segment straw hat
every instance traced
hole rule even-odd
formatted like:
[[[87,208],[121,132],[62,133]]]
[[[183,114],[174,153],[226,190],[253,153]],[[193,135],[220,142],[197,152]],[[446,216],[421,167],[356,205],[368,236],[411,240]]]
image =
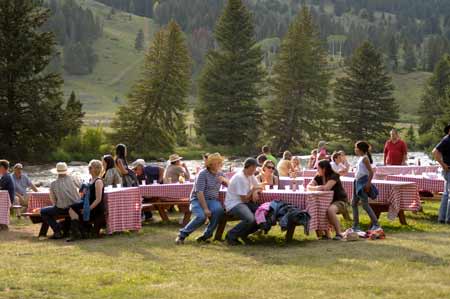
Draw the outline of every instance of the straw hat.
[[[206,164],[206,167],[211,167],[211,165],[217,162],[223,163],[224,159],[220,154],[221,153],[214,153],[209,155],[207,160],[205,164]]]
[[[71,168],[70,170],[65,162],[58,162],[56,165],[56,169],[52,169],[52,172],[58,174],[66,174],[70,172],[71,172]]]
[[[172,163],[183,159],[183,157],[180,157],[180,156],[176,154],[173,154],[169,156],[169,162]]]
[[[18,163],[14,165],[13,169],[23,169],[23,165],[20,163]]]

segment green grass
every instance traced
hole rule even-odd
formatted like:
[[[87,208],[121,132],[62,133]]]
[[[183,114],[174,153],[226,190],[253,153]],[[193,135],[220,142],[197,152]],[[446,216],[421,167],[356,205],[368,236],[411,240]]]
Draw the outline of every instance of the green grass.
[[[64,77],[65,81],[64,90],[67,95],[73,90],[77,93],[84,105],[84,110],[89,114],[97,115],[97,113],[103,113],[110,117],[119,105],[113,101],[116,96],[120,99],[119,104],[125,102],[126,96],[134,82],[138,79],[144,59],[145,51],[137,51],[133,48],[136,35],[139,29],[144,30],[145,42],[147,46],[157,27],[151,19],[134,15],[131,15],[131,21],[129,13],[118,11],[113,15],[111,21],[107,17],[111,8],[92,0],[78,1],[83,7],[88,7],[93,11],[95,15],[100,16],[104,24],[103,29],[103,36],[95,42],[94,47],[98,58],[98,62],[92,74],[83,76],[72,76],[65,74]]]
[[[390,223],[383,217],[382,223],[387,233],[387,239],[379,241],[342,242],[332,241],[315,241],[312,236],[305,238],[300,228],[296,231],[294,243],[287,245],[283,243],[283,235],[277,228],[265,236],[255,237],[256,245],[231,248],[221,243],[198,245],[193,239],[201,233],[197,232],[182,246],[174,246],[173,241],[179,228],[177,224],[148,223],[140,233],[121,234],[96,240],[86,240],[71,244],[60,241],[38,241],[35,236],[39,226],[29,224],[27,220],[15,220],[9,232],[0,232],[0,298],[447,298],[450,293],[450,226],[435,224],[438,203],[426,203],[424,214],[407,214],[409,226],[401,226],[397,221]],[[367,225],[368,220],[365,216],[362,221]]]

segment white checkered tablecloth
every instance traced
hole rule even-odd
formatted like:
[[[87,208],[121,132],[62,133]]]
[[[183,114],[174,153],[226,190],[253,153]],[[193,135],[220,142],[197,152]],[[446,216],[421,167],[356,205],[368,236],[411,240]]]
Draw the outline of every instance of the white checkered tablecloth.
[[[141,197],[139,188],[136,187],[132,188],[110,189],[112,190],[105,189],[105,203],[107,214],[107,230],[109,234],[117,232],[132,230],[139,230],[141,227]],[[52,206],[53,204],[49,197],[49,192],[30,192],[30,197],[27,211],[32,213],[34,209],[39,209],[48,206]]]
[[[295,192],[291,190],[265,190],[260,195],[258,203],[262,204],[263,203],[275,200],[280,200],[284,202],[292,204],[302,210],[306,210],[311,216],[309,228],[311,232],[318,230],[328,230],[328,224],[327,211],[332,201],[333,196],[333,192],[303,192],[297,191]],[[219,198],[223,203],[226,193],[226,189],[221,189]]]
[[[387,180],[393,181],[412,182],[416,183],[419,189],[420,190],[424,190],[429,191],[433,193],[444,192],[445,186],[445,182],[444,178],[440,177],[434,178],[426,178],[420,175],[392,175],[387,177]]]
[[[408,166],[404,165],[406,166],[377,166],[375,169],[375,173],[378,175],[398,175],[402,174],[404,175],[413,173],[417,175],[421,175],[422,173],[431,172],[435,172],[439,169],[439,165],[425,166]]]
[[[388,219],[393,220],[396,218],[400,210],[409,211],[419,211],[421,206],[420,197],[418,191],[417,183],[412,182],[390,181],[380,180],[373,180],[372,183],[376,186],[379,191],[379,197],[373,202],[389,204]],[[349,200],[351,200],[353,196],[353,185],[354,179],[347,177],[341,177],[342,184],[348,196]],[[305,184],[305,188],[313,178],[304,178]]]
[[[178,199],[189,198],[194,185],[195,184],[190,182],[181,184],[180,183],[168,184],[158,184],[144,185],[138,186],[142,197],[158,197],[163,198]]]
[[[110,235],[115,232],[130,231],[135,231],[140,230],[142,226],[141,221],[141,194],[138,187],[131,188],[123,188],[119,189],[105,190],[105,203],[107,211],[107,230]]]
[[[10,211],[11,203],[9,195],[10,194],[6,191],[1,190],[3,191],[0,191],[0,224],[9,225],[10,221]]]
[[[296,177],[295,179],[290,177],[279,177],[279,189],[284,189],[286,185],[287,187],[288,185],[289,187],[294,180],[297,184],[297,186],[303,185],[304,183],[304,181],[302,177]]]

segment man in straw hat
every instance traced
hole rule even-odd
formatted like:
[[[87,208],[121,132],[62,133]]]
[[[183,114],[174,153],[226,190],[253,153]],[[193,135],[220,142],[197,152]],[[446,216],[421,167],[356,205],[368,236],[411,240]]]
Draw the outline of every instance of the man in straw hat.
[[[61,215],[66,216],[70,221],[69,214],[69,207],[73,204],[78,203],[81,201],[78,189],[79,188],[72,177],[68,174],[69,170],[66,163],[62,162],[56,163],[56,172],[58,176],[56,180],[51,183],[50,188],[50,198],[55,205],[41,209],[41,215],[43,222],[39,236],[40,237],[45,237],[49,226],[50,226],[54,232],[52,239],[59,239],[63,238],[60,225],[56,220],[56,217]]]
[[[212,236],[219,223],[224,216],[224,210],[219,200],[219,192],[221,184],[222,185],[228,186],[228,181],[222,172],[223,158],[219,153],[209,155],[206,161],[206,168],[201,170],[196,178],[195,184],[190,197],[190,209],[195,217],[183,228],[179,232],[179,236],[175,239],[176,244],[183,244],[185,239],[189,235],[205,223],[206,219],[209,218],[209,223],[202,235],[196,239],[199,242],[207,242]]]
[[[168,163],[169,163],[166,168],[164,174],[164,183],[174,183],[178,182],[180,175],[184,175],[185,179],[189,181],[190,175],[190,174],[186,164],[181,162],[183,158],[176,154],[171,154],[173,155],[170,155]]]

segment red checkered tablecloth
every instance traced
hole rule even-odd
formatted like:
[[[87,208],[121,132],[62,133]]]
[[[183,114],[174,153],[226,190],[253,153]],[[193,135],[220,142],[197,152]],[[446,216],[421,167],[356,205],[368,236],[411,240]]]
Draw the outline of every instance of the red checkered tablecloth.
[[[333,192],[307,192],[280,190],[270,190],[261,192],[258,203],[262,204],[263,203],[275,200],[280,200],[284,202],[292,204],[302,210],[306,210],[311,216],[309,229],[312,232],[316,230],[328,230],[328,225],[327,210],[331,203],[333,196]],[[222,189],[220,192],[220,199],[223,203],[226,193],[226,189]]]
[[[379,197],[373,202],[389,204],[388,219],[393,220],[396,218],[400,210],[409,211],[419,211],[421,206],[420,197],[418,191],[417,183],[412,182],[390,181],[380,180],[373,180],[372,183],[376,186],[379,191]],[[353,198],[353,185],[354,179],[347,177],[341,177],[342,184],[350,200]],[[305,184],[305,188],[313,178],[304,178]]]
[[[413,173],[419,175],[426,172],[435,172],[439,169],[439,165],[425,166],[408,166],[404,165],[406,166],[377,166],[375,169],[375,173],[378,175],[398,175],[402,174],[404,175]]]
[[[142,226],[141,221],[141,194],[138,187],[129,188],[115,189],[105,191],[105,202],[107,210],[107,230],[110,235],[115,232],[140,230]]]
[[[132,230],[139,230],[141,227],[141,196],[139,188],[135,187],[133,188],[126,188],[109,190],[105,189],[105,199],[104,197],[107,213],[107,232],[110,234],[117,232]],[[31,192],[27,211],[31,212],[35,209],[53,205],[52,201],[50,200],[48,192]]]
[[[11,203],[9,195],[10,194],[6,191],[0,191],[0,224],[9,225],[10,221],[10,211]]]
[[[138,187],[141,193],[142,197],[155,197],[175,199],[189,198],[194,185],[194,183],[190,183],[178,184],[180,183],[170,184],[162,184],[142,185]]]
[[[34,209],[41,209],[41,208],[49,206],[53,206],[53,202],[50,199],[49,194],[48,192],[30,192],[29,195],[29,200],[27,210],[27,212],[33,212]]]
[[[443,192],[444,192],[445,186],[445,182],[444,178],[440,177],[434,178],[426,178],[420,175],[393,175],[387,177],[387,180],[393,181],[412,182],[416,183],[419,189],[420,190],[424,190],[429,191],[434,193]]]

